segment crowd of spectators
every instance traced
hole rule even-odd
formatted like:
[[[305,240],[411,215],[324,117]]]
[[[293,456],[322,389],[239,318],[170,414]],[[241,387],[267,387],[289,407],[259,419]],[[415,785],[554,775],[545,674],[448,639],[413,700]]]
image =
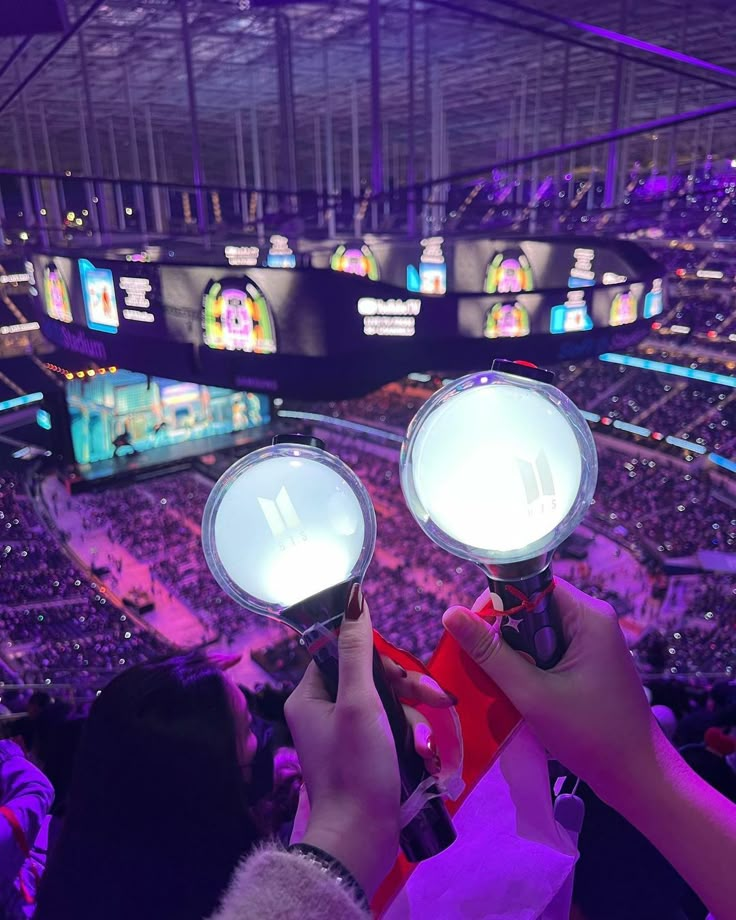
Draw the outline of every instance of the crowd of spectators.
[[[0,653],[8,679],[30,684],[68,685],[71,693],[87,694],[104,685],[116,673],[130,665],[160,655],[169,649],[169,644],[109,600],[104,587],[76,566],[63,550],[57,537],[39,515],[31,498],[25,493],[21,479],[11,472],[0,470],[0,525],[3,529],[0,550]]]
[[[687,556],[704,549],[729,552],[736,543],[736,510],[721,500],[708,475],[693,467],[648,452],[633,456],[614,450],[599,451],[600,475],[596,503],[591,513],[600,521],[608,521],[612,529],[634,543],[646,543],[649,550],[667,557]]]
[[[212,485],[193,473],[184,472],[149,481],[144,485],[133,484],[109,489],[103,493],[80,496],[77,500],[81,504],[84,516],[96,527],[105,530],[111,540],[125,548],[132,556],[148,565],[151,577],[159,580],[172,596],[179,598],[203,624],[208,632],[224,638],[233,638],[252,622],[252,616],[228,598],[218,586],[206,565],[201,546],[200,526],[206,500]]]

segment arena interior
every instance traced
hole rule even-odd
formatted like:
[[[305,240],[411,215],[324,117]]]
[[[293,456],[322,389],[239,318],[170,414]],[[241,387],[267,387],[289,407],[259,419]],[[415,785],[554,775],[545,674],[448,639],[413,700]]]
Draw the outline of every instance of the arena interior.
[[[441,613],[454,603],[470,606],[486,584],[480,567],[444,552],[423,534],[406,506],[399,479],[399,455],[408,424],[428,398],[457,377],[488,369],[496,358],[527,361],[553,370],[556,384],[583,412],[598,451],[596,496],[579,528],[555,551],[554,572],[613,607],[652,705],[670,709],[675,746],[702,746],[709,727],[736,734],[736,174],[734,6],[721,0],[630,2],[427,0],[336,4],[269,0],[52,0],[13,7],[0,21],[0,66],[5,143],[0,146],[0,721],[5,738],[23,736],[39,767],[58,762],[33,717],[40,705],[52,725],[81,724],[110,680],[135,665],[191,650],[242,656],[229,672],[275,721],[310,659],[294,632],[239,605],[219,586],[203,558],[201,517],[214,483],[232,463],[289,431],[318,437],[362,479],[375,506],[378,540],[363,584],[375,626],[386,639],[428,663],[442,633]],[[573,917],[704,917],[707,911],[690,890],[674,914],[648,900],[622,834],[606,857],[621,889],[616,904],[580,893]],[[60,778],[57,803],[69,792]]]

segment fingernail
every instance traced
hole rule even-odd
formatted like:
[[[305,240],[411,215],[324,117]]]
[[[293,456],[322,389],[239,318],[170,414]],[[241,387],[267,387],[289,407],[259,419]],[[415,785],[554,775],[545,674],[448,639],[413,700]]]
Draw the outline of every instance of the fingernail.
[[[363,612],[364,606],[364,598],[359,584],[355,583],[351,590],[345,615],[346,620],[354,621],[358,619]]]
[[[400,665],[398,665],[398,667],[401,673],[402,678],[407,678],[408,676],[408,672],[405,668]]]
[[[454,608],[444,614],[443,619],[443,624],[457,641],[462,645],[466,643],[470,644],[477,637],[479,626],[483,623],[482,619],[475,614],[468,610],[463,608]]]
[[[435,759],[439,759],[438,751],[435,739],[431,734],[426,743],[428,751],[430,752]]]
[[[432,775],[436,776],[441,773],[441,761],[439,756],[435,756],[431,762],[429,771]]]
[[[453,706],[457,705],[459,701],[456,695],[448,691],[444,690],[443,692],[445,696],[450,702]]]

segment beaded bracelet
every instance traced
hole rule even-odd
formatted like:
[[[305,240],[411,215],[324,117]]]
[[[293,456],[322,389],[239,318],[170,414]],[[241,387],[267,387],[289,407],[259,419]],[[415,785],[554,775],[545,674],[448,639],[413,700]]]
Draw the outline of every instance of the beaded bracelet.
[[[299,843],[288,847],[288,852],[296,853],[310,861],[324,872],[328,873],[341,885],[351,890],[359,904],[366,911],[370,911],[369,903],[365,893],[355,878],[342,863],[330,854],[314,846]]]

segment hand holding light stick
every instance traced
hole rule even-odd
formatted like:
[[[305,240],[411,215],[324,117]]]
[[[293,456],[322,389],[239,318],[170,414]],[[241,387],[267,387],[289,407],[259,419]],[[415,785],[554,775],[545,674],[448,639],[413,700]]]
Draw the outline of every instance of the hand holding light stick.
[[[298,435],[277,436],[271,446],[250,453],[227,470],[217,483],[206,503],[202,533],[205,558],[216,580],[232,598],[255,613],[272,618],[294,629],[318,666],[329,691],[336,698],[338,677],[337,636],[353,583],[361,582],[373,554],[376,536],[375,514],[371,499],[359,478],[338,458],[328,453],[319,439]],[[374,649],[374,678],[397,747],[403,804],[420,785],[432,786],[421,757],[415,752],[412,731],[399,701],[386,678],[380,657]],[[407,859],[415,862],[430,857],[452,843],[456,835],[440,797],[430,798],[401,831],[400,841]]]
[[[410,424],[401,452],[401,484],[409,509],[426,534],[444,550],[478,564],[487,576],[491,591],[500,596],[505,614],[501,628],[504,639],[514,648],[530,656],[540,668],[548,669],[558,663],[565,651],[565,639],[554,603],[550,561],[555,548],[574,531],[591,503],[597,479],[596,447],[587,423],[575,405],[551,383],[554,374],[530,364],[496,360],[491,371],[465,376],[439,390],[423,406]]]

